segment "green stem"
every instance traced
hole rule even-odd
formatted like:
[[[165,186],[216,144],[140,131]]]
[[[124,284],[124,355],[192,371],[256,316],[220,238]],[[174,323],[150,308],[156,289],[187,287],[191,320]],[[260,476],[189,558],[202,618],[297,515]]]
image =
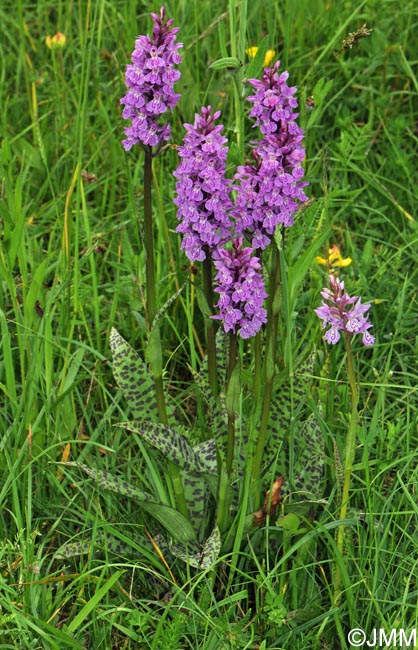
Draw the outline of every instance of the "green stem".
[[[227,424],[227,434],[226,457],[224,448],[218,450],[217,458],[218,464],[218,474],[219,478],[218,487],[218,504],[217,523],[221,532],[224,533],[229,530],[230,526],[231,484],[235,445],[235,416],[237,409],[237,402],[240,392],[240,367],[237,361],[237,335],[231,331],[229,338],[229,350],[226,383],[226,406],[228,423]]]
[[[153,349],[150,358],[154,361],[150,364],[153,375],[159,420],[162,424],[168,424],[168,420],[166,408],[162,372],[162,357],[160,333],[157,324],[152,327],[156,314],[155,270],[154,263],[155,258],[154,249],[152,207],[152,147],[144,146],[144,233],[146,260],[146,302],[147,312],[146,316],[149,335],[148,346]],[[187,517],[188,513],[187,505],[185,500],[180,468],[170,461],[168,467],[178,510]]]
[[[236,367],[237,355],[237,335],[231,331],[229,339],[229,355],[227,377],[227,407],[228,429],[227,450],[226,461],[227,475],[231,477],[233,464],[235,444],[235,416],[237,409],[236,401],[239,390],[239,378],[234,371]]]
[[[347,371],[351,392],[351,415],[349,428],[347,434],[345,446],[344,475],[344,480],[342,496],[339,519],[342,521],[346,519],[349,503],[352,468],[354,462],[357,432],[359,420],[358,406],[359,398],[359,393],[355,373],[353,356],[351,346],[351,334],[345,333],[345,342],[347,357]],[[341,570],[338,563],[335,568],[334,577],[334,604],[337,604],[341,596],[341,583],[342,581]],[[340,525],[338,529],[337,538],[337,547],[340,555],[342,556],[344,551],[345,531],[345,525]]]
[[[259,429],[255,453],[252,466],[252,475],[254,490],[258,490],[259,477],[265,445],[269,419],[270,415],[270,408],[273,389],[275,370],[275,361],[277,354],[278,321],[280,309],[280,299],[281,285],[279,257],[279,252],[276,246],[273,246],[272,257],[272,263],[269,281],[269,295],[267,307],[268,315],[268,320],[266,332],[265,357],[263,379],[264,379],[263,400]],[[258,501],[259,496],[254,493],[253,497]]]
[[[262,392],[261,369],[262,342],[262,331],[259,331],[254,338],[254,370],[253,377],[254,375],[253,388],[253,397],[257,402],[261,398]]]
[[[151,357],[156,362],[151,364],[155,386],[155,391],[160,422],[167,425],[167,418],[163,385],[161,362],[161,343],[159,331],[154,328],[152,332],[152,326],[156,313],[155,272],[154,262],[155,258],[154,249],[152,208],[152,148],[145,145],[144,150],[145,154],[144,159],[144,231],[146,262],[146,294],[147,320],[148,330],[150,334],[148,345],[154,347],[154,352]]]
[[[155,257],[154,250],[152,207],[152,148],[146,145],[144,148],[145,153],[144,160],[144,232],[146,259],[146,292],[147,318],[148,328],[150,331],[156,312],[155,277],[154,261]]]
[[[208,375],[209,383],[213,394],[216,398],[219,394],[217,371],[216,348],[216,335],[215,324],[213,320],[205,317],[206,323],[207,352],[208,368]],[[210,313],[213,314],[213,303],[212,264],[208,249],[207,251],[205,260],[203,262],[203,284],[204,292]]]

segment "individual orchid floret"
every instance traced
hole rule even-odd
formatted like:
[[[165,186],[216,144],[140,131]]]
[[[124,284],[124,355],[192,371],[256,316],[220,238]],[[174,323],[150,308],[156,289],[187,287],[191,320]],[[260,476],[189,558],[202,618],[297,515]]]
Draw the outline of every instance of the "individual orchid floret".
[[[174,67],[182,62],[178,50],[182,47],[182,43],[176,43],[177,27],[172,28],[173,19],[166,20],[164,7],[162,7],[159,14],[150,13],[154,24],[151,37],[141,35],[136,39],[134,51],[131,58],[132,63],[127,65],[126,72],[126,84],[128,91],[120,101],[124,106],[122,116],[126,119],[131,120],[131,125],[125,129],[126,138],[122,143],[126,151],[136,144],[140,143],[146,146],[153,147],[160,146],[162,142],[171,139],[171,129],[168,123],[160,123],[158,118],[168,110],[175,107],[180,97],[173,89],[175,83],[180,77],[180,72]]]
[[[332,344],[336,344],[340,339],[340,331],[349,335],[362,334],[362,341],[365,346],[372,346],[375,340],[374,336],[368,331],[372,326],[368,319],[367,313],[371,307],[370,303],[362,304],[361,298],[354,296],[350,297],[344,290],[344,282],[332,275],[329,276],[330,288],[324,288],[320,295],[324,298],[321,306],[313,311],[323,320],[322,327],[324,328],[329,327],[324,336],[327,343]]]
[[[302,180],[304,175],[303,163],[305,156],[305,150],[303,144],[304,133],[297,123],[298,114],[295,110],[298,104],[294,95],[296,87],[290,88],[286,83],[288,72],[278,75],[279,61],[271,68],[265,68],[262,80],[250,79],[249,83],[256,87],[256,93],[247,99],[254,105],[249,115],[255,118],[255,126],[259,126],[263,137],[253,148],[253,163],[238,167],[235,177],[236,202],[234,212],[237,232],[246,236],[250,240],[253,247],[263,249],[267,247],[278,225],[288,227],[293,225],[295,212],[307,199],[303,189],[308,183]]]
[[[229,214],[232,204],[229,194],[230,182],[224,177],[228,150],[225,144],[228,140],[222,135],[223,125],[215,124],[220,115],[219,111],[213,112],[212,107],[202,107],[200,114],[196,114],[194,124],[185,124],[186,133],[182,146],[177,147],[181,161],[175,172],[177,197],[173,200],[177,207],[177,216],[180,222],[176,230],[183,234],[182,247],[190,261],[202,261],[217,247],[230,239],[231,223]]]
[[[217,270],[215,278],[215,292],[219,294],[219,299],[216,306],[219,310],[219,314],[212,317],[222,321],[225,332],[237,332],[244,339],[255,336],[267,319],[267,313],[262,304],[267,296],[264,286],[259,259],[253,255],[253,248],[242,248],[242,239],[240,238],[232,241],[232,249],[218,249],[214,257],[214,264]]]

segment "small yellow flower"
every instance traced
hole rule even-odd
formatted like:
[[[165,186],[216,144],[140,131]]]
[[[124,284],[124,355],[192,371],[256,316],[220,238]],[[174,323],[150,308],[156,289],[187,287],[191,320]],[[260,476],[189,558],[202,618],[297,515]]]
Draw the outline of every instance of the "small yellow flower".
[[[337,245],[335,243],[328,251],[328,259],[318,256],[315,259],[318,264],[325,265],[329,267],[345,267],[349,266],[352,262],[352,258],[343,258]]]
[[[50,50],[58,49],[62,49],[65,45],[67,39],[65,35],[60,32],[57,32],[53,37],[49,36],[49,35],[45,38],[45,42],[47,46]]]
[[[273,50],[268,49],[266,53],[263,65],[267,66],[271,63],[277,53]],[[257,46],[253,46],[245,50],[247,55],[251,58],[254,58],[259,48]]]

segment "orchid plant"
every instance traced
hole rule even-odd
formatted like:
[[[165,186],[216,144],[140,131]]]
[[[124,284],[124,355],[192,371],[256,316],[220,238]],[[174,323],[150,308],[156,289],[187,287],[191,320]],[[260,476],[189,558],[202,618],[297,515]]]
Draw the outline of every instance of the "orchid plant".
[[[282,248],[284,231],[293,225],[300,209],[306,201],[304,174],[304,133],[298,123],[296,88],[288,85],[289,72],[280,71],[280,61],[264,68],[261,79],[251,78],[247,81],[255,93],[246,98],[251,106],[249,115],[260,136],[251,146],[249,159],[238,166],[232,178],[226,176],[228,145],[218,111],[206,105],[195,116],[193,124],[185,124],[183,143],[177,147],[180,162],[173,173],[176,180],[177,231],[182,237],[181,248],[192,263],[202,263],[206,341],[206,356],[194,379],[207,408],[208,420],[204,439],[196,443],[177,415],[169,392],[164,385],[159,324],[178,294],[159,310],[156,306],[152,211],[152,161],[172,135],[166,112],[174,109],[181,96],[173,91],[178,80],[181,43],[176,42],[177,31],[163,10],[151,16],[154,24],[152,36],[139,36],[126,73],[127,94],[122,98],[124,119],[130,120],[123,145],[127,152],[138,145],[144,150],[144,243],[146,251],[146,296],[148,343],[144,359],[113,329],[110,341],[115,379],[129,406],[133,419],[120,425],[160,453],[147,460],[165,477],[167,489],[154,494],[121,478],[80,463],[66,463],[82,470],[102,487],[132,498],[157,522],[153,538],[159,548],[199,569],[212,568],[220,552],[234,547],[237,525],[242,539],[274,517],[278,506],[295,491],[302,502],[320,499],[324,458],[322,434],[317,417],[305,411],[315,354],[309,354],[296,370],[291,385],[278,374],[277,354],[283,269]],[[344,293],[344,282],[330,275],[331,288],[323,291],[324,304],[315,311],[328,328],[324,340],[335,345],[343,333],[348,351],[352,334],[361,333],[364,345],[373,345],[367,313],[371,305]],[[286,455],[288,431],[291,425],[290,400],[300,413],[301,423],[295,446],[291,475]],[[242,351],[252,350],[254,362],[253,385],[242,381]],[[351,472],[355,418],[347,440],[346,469]],[[252,408],[247,418],[239,415],[241,399],[248,393],[252,396]],[[347,512],[349,477],[345,481],[341,518]],[[60,554],[71,555],[78,549],[69,544]],[[350,374],[354,394],[355,380]]]

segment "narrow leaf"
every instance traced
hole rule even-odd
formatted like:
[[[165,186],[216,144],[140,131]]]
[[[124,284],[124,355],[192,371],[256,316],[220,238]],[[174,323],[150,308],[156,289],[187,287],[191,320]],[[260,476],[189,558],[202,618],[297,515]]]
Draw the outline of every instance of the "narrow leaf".
[[[94,594],[87,602],[85,606],[83,607],[69,624],[67,629],[71,632],[75,632],[81,625],[89,615],[98,605],[98,604],[112,588],[113,586],[120,578],[124,573],[123,569],[112,575]]]

